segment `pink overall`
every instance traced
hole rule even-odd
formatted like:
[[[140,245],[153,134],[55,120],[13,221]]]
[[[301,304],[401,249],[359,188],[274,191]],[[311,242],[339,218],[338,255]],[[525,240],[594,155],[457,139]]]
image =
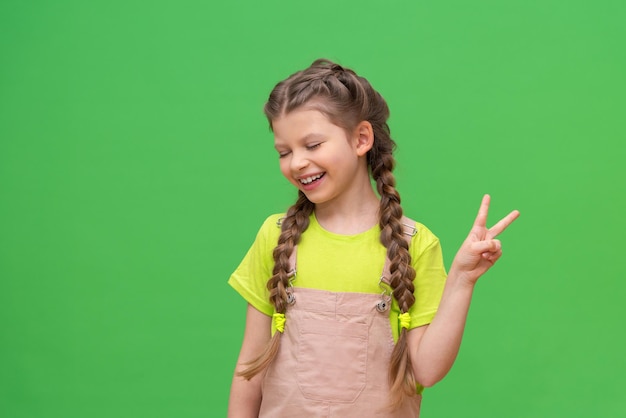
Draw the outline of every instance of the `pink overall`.
[[[262,385],[263,396],[259,417],[267,418],[352,417],[367,418],[371,417],[402,418],[419,417],[421,395],[410,398],[399,409],[389,410],[389,387],[388,370],[394,343],[389,320],[389,310],[380,313],[376,308],[381,299],[380,294],[338,293],[313,289],[296,288],[292,291],[297,301],[287,308],[284,333],[281,337],[279,353],[266,372]]]

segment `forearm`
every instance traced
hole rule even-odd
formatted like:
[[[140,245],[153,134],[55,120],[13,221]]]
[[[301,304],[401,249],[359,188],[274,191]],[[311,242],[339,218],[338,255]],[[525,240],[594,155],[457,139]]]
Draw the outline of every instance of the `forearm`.
[[[438,311],[431,324],[422,328],[417,328],[409,332],[408,339],[414,375],[418,382],[425,386],[431,386],[443,378],[451,368],[459,351],[474,287],[478,279],[495,264],[502,254],[501,242],[494,238],[507,228],[520,214],[517,210],[511,212],[492,227],[487,230],[486,223],[490,199],[489,195],[485,195],[483,199],[473,227],[454,258],[444,290]]]
[[[414,350],[411,354],[414,373],[417,381],[424,386],[432,386],[443,378],[451,368],[458,354],[465,326],[469,308],[474,288],[474,285],[461,278],[455,271],[451,270],[446,283],[438,311],[432,322],[426,329]]]
[[[250,380],[246,380],[242,377],[235,374],[233,378],[231,387],[228,410],[228,418],[258,418],[262,398],[261,387],[261,375],[257,375]]]
[[[243,341],[231,387],[229,402],[228,418],[258,418],[262,398],[261,383],[265,372],[260,372],[249,380],[245,379],[237,374],[248,367],[246,366],[255,359],[265,348],[270,338],[271,318],[255,309],[252,305],[248,305],[247,311],[245,332]]]

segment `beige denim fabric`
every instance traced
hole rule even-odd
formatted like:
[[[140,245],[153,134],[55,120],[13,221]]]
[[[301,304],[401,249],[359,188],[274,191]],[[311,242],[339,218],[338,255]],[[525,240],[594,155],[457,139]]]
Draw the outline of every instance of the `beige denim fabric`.
[[[417,395],[404,403],[401,408],[393,411],[389,409],[389,389],[388,368],[394,344],[389,321],[389,311],[380,314],[375,307],[380,300],[379,294],[340,293],[311,289],[295,288],[296,303],[288,307],[284,333],[281,337],[280,351],[263,378],[263,398],[259,417],[267,418],[294,417],[302,418],[309,417],[365,418],[372,417],[401,418],[419,417],[421,395]]]

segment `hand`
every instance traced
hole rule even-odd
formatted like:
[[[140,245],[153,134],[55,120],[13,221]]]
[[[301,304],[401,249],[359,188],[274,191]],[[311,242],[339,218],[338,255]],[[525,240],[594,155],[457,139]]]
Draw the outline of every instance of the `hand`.
[[[498,222],[492,228],[487,229],[486,224],[490,200],[490,195],[484,195],[477,217],[470,232],[458,251],[453,261],[450,271],[450,276],[454,276],[466,281],[470,284],[475,284],[480,276],[486,272],[499,259],[502,254],[501,243],[495,237],[505,230],[519,215],[519,211],[515,210],[510,213]]]

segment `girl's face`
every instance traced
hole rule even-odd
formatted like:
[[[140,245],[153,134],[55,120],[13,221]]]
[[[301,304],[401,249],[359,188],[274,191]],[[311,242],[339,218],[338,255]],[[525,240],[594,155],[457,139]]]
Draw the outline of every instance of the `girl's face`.
[[[360,147],[357,131],[353,138],[349,137],[344,129],[334,124],[320,111],[308,109],[297,109],[273,121],[272,123],[275,140],[275,147],[280,157],[280,169],[285,178],[305,194],[310,201],[316,204],[330,203],[349,195],[357,181],[362,181],[364,175],[369,185],[369,179],[364,154]]]

